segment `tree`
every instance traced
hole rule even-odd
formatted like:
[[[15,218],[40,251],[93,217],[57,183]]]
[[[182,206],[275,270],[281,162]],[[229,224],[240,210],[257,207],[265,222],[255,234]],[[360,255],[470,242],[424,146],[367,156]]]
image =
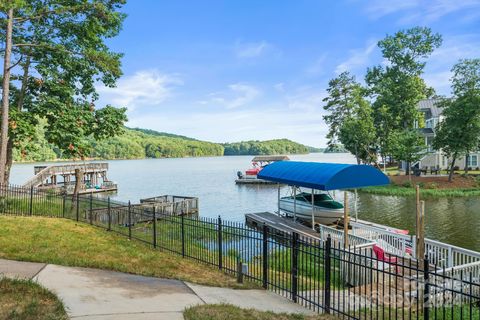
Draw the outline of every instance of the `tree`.
[[[450,99],[443,99],[440,105],[443,109],[443,119],[438,125],[433,145],[437,149],[441,149],[446,156],[452,159],[450,164],[449,181],[452,181],[454,165],[459,155],[467,154],[479,147],[480,131],[480,59],[460,60],[452,69],[452,91],[453,97]]]
[[[429,88],[421,77],[425,66],[426,60],[436,48],[440,46],[442,40],[440,34],[434,34],[429,28],[416,27],[400,31],[379,41],[378,45],[384,58],[387,62],[386,66],[376,66],[367,70],[366,81],[371,96],[375,99],[373,106],[376,126],[388,128],[387,132],[378,130],[378,137],[383,145],[381,149],[384,154],[391,148],[390,144],[397,142],[406,142],[410,139],[391,139],[389,134],[395,132],[408,131],[422,122],[421,114],[417,108],[419,101],[433,95],[433,89]],[[408,146],[394,146],[396,150],[408,148]],[[408,163],[407,172],[409,167]]]
[[[409,164],[415,162],[419,160],[423,157],[426,145],[424,139],[417,130],[413,129],[403,129],[399,130],[391,131],[390,138],[392,142],[389,150],[395,159],[407,162]],[[406,172],[409,176],[410,171]]]
[[[346,150],[355,155],[358,165],[362,162],[369,164],[377,161],[376,142],[375,127],[373,122],[372,111],[370,103],[364,99],[360,92],[356,92],[354,96],[354,103],[355,105],[350,116],[346,118],[340,126],[338,137],[340,142],[342,143]]]
[[[0,137],[0,180],[8,184],[9,170],[12,162],[13,148],[21,146],[22,141],[31,140],[35,133],[35,128],[41,119],[46,119],[47,123],[44,128],[47,141],[59,148],[60,152],[71,157],[84,158],[89,151],[88,137],[99,139],[113,136],[119,132],[126,120],[125,109],[119,109],[109,106],[102,108],[95,108],[95,102],[98,98],[95,86],[99,82],[112,87],[121,75],[120,62],[121,55],[110,50],[104,41],[118,34],[125,16],[119,10],[126,0],[96,0],[92,1],[76,0],[30,0],[28,1],[10,1],[0,7],[0,13],[5,15],[7,19],[0,19],[0,39],[8,43],[11,34],[11,50],[4,51],[4,62],[16,61],[9,67],[4,66],[2,112],[8,112],[8,116],[2,117],[2,128],[6,120],[9,126]],[[16,106],[8,111],[8,105]],[[9,24],[14,24],[10,33]],[[8,129],[8,140],[4,137]],[[9,75],[13,81],[8,80]]]
[[[323,117],[326,123],[329,127],[329,131],[326,137],[329,139],[328,144],[329,149],[335,148],[337,144],[341,127],[346,119],[350,117],[358,101],[357,96],[361,89],[360,84],[355,81],[355,77],[348,72],[343,72],[336,78],[329,81],[329,85],[327,89],[328,96],[322,100],[326,103],[323,108],[330,113]]]

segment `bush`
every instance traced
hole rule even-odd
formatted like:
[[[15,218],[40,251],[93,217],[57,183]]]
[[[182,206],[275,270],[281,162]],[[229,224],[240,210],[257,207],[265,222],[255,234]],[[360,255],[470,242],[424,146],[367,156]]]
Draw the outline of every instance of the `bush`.
[[[412,188],[413,186],[412,182],[410,181],[406,181],[402,183],[402,187],[408,188]]]
[[[425,187],[423,188],[428,189],[438,189],[438,184],[434,182],[429,183],[425,184]]]

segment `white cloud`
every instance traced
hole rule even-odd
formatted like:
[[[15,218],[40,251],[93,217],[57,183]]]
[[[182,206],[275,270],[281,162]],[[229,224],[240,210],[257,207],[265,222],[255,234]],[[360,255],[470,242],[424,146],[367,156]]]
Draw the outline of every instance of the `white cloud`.
[[[460,11],[465,12],[470,20],[478,18],[480,15],[478,11],[480,8],[480,0],[464,0],[460,1],[446,0],[432,0],[428,1],[420,0],[392,0],[388,1],[382,0],[372,0],[367,2],[368,4],[366,10],[370,17],[376,19],[395,13],[400,13],[402,16],[399,21],[405,24],[420,22],[425,23],[436,21],[445,16]]]
[[[313,62],[306,70],[307,73],[310,74],[315,75],[319,75],[325,73],[326,68],[327,56],[327,55],[328,54],[324,53]]]
[[[228,109],[232,109],[240,107],[246,105],[250,103],[261,94],[260,90],[255,87],[251,85],[240,83],[228,85],[229,90],[225,92],[213,93],[209,95],[209,100],[199,102],[202,104],[207,104],[211,103],[215,104],[219,104],[226,107]]]
[[[265,54],[269,51],[272,51],[273,47],[272,45],[265,41],[257,42],[244,43],[239,41],[237,41],[234,48],[235,53],[238,58],[253,58],[261,56]]]
[[[360,67],[366,67],[369,63],[370,57],[377,45],[377,41],[369,40],[365,48],[357,49],[350,50],[349,58],[336,66],[335,71],[336,74],[339,74],[345,71],[351,71],[356,69]]]
[[[157,70],[141,70],[132,75],[122,77],[117,83],[115,88],[102,87],[98,88],[101,100],[119,107],[127,107],[131,111],[139,107],[146,106],[152,106],[159,105],[172,95],[172,90],[175,85],[181,85],[182,81],[175,75],[162,74]]]
[[[393,0],[389,1],[379,0],[370,0],[366,9],[367,13],[373,18],[379,18],[389,14],[404,10],[413,8],[418,5],[418,0]]]
[[[460,59],[469,58],[477,58],[480,51],[480,36],[476,35],[457,35],[453,36],[445,36],[442,46],[434,51],[427,63],[424,78],[427,84],[432,87],[440,94],[445,95],[449,95],[451,91],[450,88],[451,69]]]

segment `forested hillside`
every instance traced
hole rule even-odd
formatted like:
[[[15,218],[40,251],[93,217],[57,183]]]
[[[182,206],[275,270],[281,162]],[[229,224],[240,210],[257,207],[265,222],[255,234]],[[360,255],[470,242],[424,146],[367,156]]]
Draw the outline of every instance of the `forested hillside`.
[[[261,155],[284,154],[305,154],[310,152],[307,147],[301,144],[292,141],[287,139],[274,139],[276,140],[258,141],[246,141],[234,143],[223,143],[224,151],[224,155]]]
[[[150,130],[125,128],[123,133],[115,137],[100,141],[96,141],[92,138],[89,142],[92,147],[91,152],[88,157],[100,159],[124,159],[147,158],[181,157],[200,156],[219,156],[223,155],[223,148],[220,144],[196,140],[191,138],[158,132]],[[66,158],[60,152],[46,141],[43,132],[42,126],[36,128],[36,134],[33,140],[18,146],[14,151],[14,161],[42,161],[60,159]]]
[[[101,141],[97,141],[92,138],[88,142],[92,147],[88,157],[98,159],[126,159],[149,158],[182,157],[209,156],[237,155],[304,154],[309,152],[308,148],[301,144],[285,139],[262,141],[251,141],[221,144],[197,140],[189,137],[160,132],[152,130],[135,128],[125,128],[121,135]],[[46,141],[44,134],[45,122],[36,127],[36,132],[32,140],[23,142],[14,149],[14,161],[46,161],[66,158],[61,152]]]

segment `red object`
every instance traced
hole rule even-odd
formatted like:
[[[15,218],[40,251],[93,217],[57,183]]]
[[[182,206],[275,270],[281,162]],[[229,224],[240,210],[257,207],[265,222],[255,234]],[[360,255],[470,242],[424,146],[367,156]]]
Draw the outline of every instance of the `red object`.
[[[246,170],[246,175],[257,175],[261,170],[261,168],[254,168]]]
[[[373,250],[378,260],[379,261],[384,262],[390,264],[395,264],[396,273],[399,273],[399,267],[400,266],[396,265],[398,260],[397,257],[393,257],[389,256],[385,253],[384,249],[376,245],[374,245],[373,248]]]
[[[396,229],[395,228],[394,233],[405,235],[408,235],[409,234],[409,230],[406,230]]]

